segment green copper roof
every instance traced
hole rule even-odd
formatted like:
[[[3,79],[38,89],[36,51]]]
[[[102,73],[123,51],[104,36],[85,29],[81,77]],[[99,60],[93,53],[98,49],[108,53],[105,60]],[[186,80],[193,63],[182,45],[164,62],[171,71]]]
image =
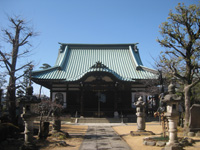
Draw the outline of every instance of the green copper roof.
[[[140,58],[138,48],[137,50],[136,44],[61,44],[61,48],[59,49],[59,53],[56,61],[55,66],[49,69],[38,71],[32,72],[32,78],[35,79],[56,80],[75,81],[81,79],[85,75],[90,72],[108,72],[112,74],[120,80],[125,81],[132,81],[138,79],[153,79],[157,78],[156,71],[148,68],[144,67]]]

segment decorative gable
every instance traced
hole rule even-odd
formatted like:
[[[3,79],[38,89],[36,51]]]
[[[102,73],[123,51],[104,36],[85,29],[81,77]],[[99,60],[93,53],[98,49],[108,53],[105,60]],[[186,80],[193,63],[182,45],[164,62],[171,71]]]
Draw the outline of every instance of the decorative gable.
[[[108,67],[103,64],[99,61],[97,63],[96,61],[96,65],[95,63],[92,67],[89,68],[92,69],[97,69],[101,68],[104,69],[108,69]]]

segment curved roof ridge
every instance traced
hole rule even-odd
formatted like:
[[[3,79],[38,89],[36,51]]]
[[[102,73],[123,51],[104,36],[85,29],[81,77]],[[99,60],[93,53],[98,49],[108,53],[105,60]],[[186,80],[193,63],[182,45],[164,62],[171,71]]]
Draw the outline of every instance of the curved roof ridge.
[[[107,72],[113,74],[117,79],[121,80],[130,81],[135,81],[131,78],[127,78],[120,75],[116,72],[103,64],[99,61],[98,62],[87,69],[87,70],[80,74],[75,77],[68,79],[69,82],[72,78],[74,80],[78,80],[80,79],[85,75],[90,72]]]
[[[108,68],[91,68],[91,67],[84,72],[75,77],[69,79],[65,79],[68,81],[75,80],[79,80],[80,79],[85,75],[90,72],[107,72],[113,74],[117,79],[127,81],[134,81],[134,80],[130,78],[126,78],[119,75],[119,74],[112,70],[107,67]]]
[[[67,56],[68,50],[68,46],[66,45],[65,47],[61,46],[60,47],[57,58],[55,65],[62,67],[63,64]]]
[[[59,42],[59,44],[64,45],[89,45],[93,46],[94,45],[98,46],[99,44],[99,46],[104,45],[112,45],[110,46],[117,45],[136,45],[139,43],[63,43]]]
[[[160,73],[157,71],[157,70],[146,67],[142,65],[139,65],[139,67],[140,67],[146,71],[156,74]]]

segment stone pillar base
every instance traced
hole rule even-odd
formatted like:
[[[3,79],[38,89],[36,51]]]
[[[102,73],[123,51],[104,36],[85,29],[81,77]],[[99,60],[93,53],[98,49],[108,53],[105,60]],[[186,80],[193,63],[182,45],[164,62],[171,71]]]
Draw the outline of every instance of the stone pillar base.
[[[146,130],[139,130],[139,129],[135,132],[146,132]]]
[[[195,133],[193,132],[188,132],[188,136],[193,137],[195,136]]]
[[[183,150],[182,145],[181,147],[179,143],[174,144],[172,145],[173,144],[169,145],[167,145],[161,150]]]
[[[61,128],[61,120],[58,120],[54,119],[53,122],[52,129],[52,133],[60,132]]]

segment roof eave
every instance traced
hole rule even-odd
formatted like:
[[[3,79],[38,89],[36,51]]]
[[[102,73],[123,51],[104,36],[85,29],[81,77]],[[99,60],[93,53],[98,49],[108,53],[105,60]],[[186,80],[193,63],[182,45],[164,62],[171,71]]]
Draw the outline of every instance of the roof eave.
[[[32,70],[31,75],[32,75],[44,72],[53,70],[54,69],[61,69],[60,66],[56,66],[52,67],[46,69],[33,71]]]
[[[67,46],[65,45],[72,46],[127,46],[132,45],[136,45],[139,43],[118,43],[114,44],[114,43],[111,44],[107,43],[93,44],[87,44],[83,43],[85,44],[79,43],[65,43],[57,42],[61,45]]]

